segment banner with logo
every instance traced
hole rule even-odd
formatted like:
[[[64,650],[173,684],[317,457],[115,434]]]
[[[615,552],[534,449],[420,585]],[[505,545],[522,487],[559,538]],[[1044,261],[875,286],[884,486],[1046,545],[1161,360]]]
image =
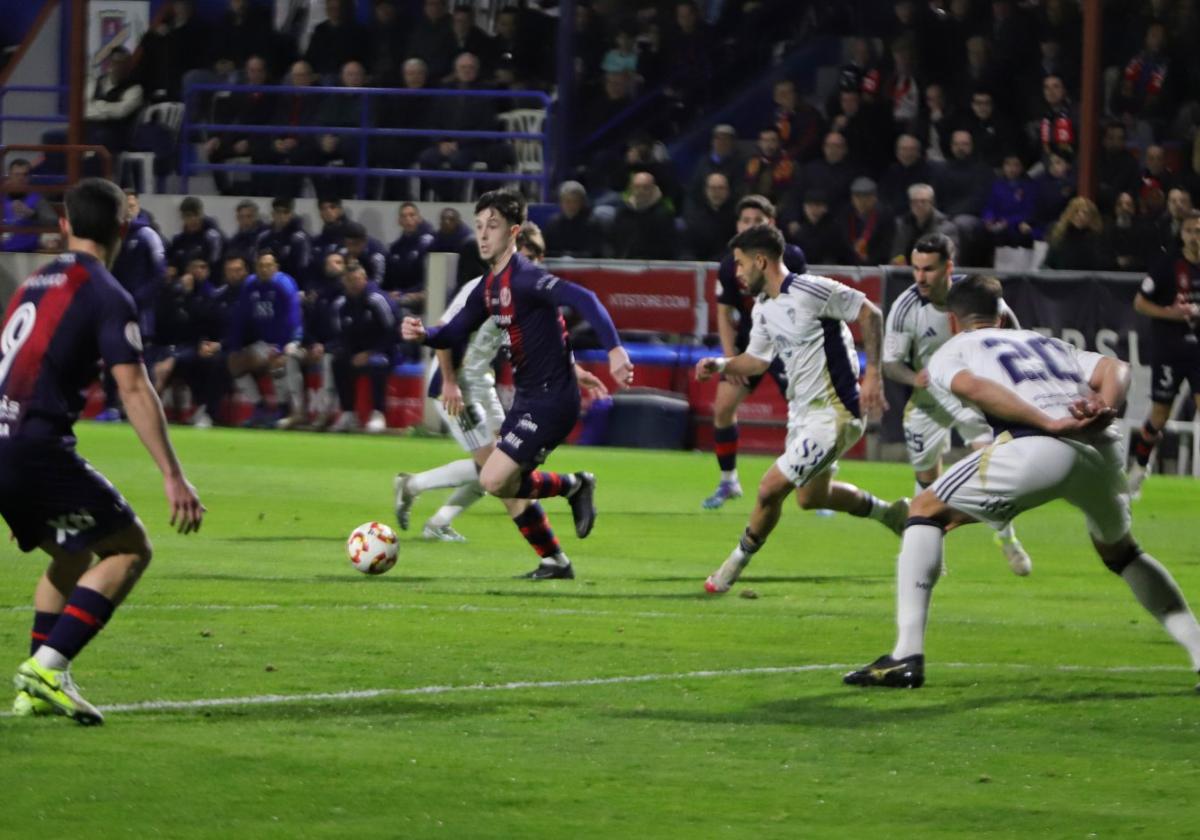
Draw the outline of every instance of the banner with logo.
[[[703,296],[695,265],[684,264],[678,268],[654,265],[623,266],[617,263],[604,267],[577,266],[562,262],[555,262],[551,269],[555,274],[585,287],[597,295],[610,314],[618,330],[641,330],[685,335],[702,334]]]
[[[150,3],[146,0],[93,0],[89,4],[88,37],[89,75],[98,76],[106,71],[108,58],[112,50],[122,47],[133,53],[147,31],[150,19]]]

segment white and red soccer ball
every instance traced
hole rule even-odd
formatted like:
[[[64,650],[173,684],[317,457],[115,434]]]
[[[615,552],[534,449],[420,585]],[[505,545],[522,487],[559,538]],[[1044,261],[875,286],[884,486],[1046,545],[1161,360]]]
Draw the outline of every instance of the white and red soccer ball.
[[[365,574],[374,575],[385,573],[395,565],[397,558],[399,545],[396,533],[388,526],[378,522],[369,522],[361,525],[352,532],[347,541],[347,548],[349,559],[354,568]]]

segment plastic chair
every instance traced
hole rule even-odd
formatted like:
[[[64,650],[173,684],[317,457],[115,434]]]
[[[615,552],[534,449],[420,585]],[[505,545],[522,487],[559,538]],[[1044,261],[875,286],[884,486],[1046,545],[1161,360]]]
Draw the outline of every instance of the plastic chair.
[[[146,107],[138,119],[139,125],[158,123],[171,133],[171,146],[175,147],[184,115],[184,104],[179,102],[162,102]],[[155,153],[151,151],[131,151],[122,153],[118,156],[117,169],[119,176],[123,177],[127,164],[138,167],[140,176],[138,181],[144,194],[153,194],[157,193],[157,182],[154,172]]]

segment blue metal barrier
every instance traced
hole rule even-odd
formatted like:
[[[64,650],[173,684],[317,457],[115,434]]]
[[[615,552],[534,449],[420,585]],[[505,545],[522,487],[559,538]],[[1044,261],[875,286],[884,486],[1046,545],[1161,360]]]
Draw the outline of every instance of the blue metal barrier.
[[[541,132],[467,131],[428,129],[380,128],[371,125],[370,104],[374,98],[400,96],[434,98],[461,96],[482,99],[533,100],[549,113],[551,98],[541,91],[511,91],[401,88],[195,84],[184,89],[184,115],[179,137],[181,152],[181,190],[186,193],[190,176],[202,172],[242,172],[304,175],[351,176],[356,177],[356,195],[365,198],[367,177],[411,177],[452,180],[529,181],[540,183],[542,201],[550,195],[549,134],[544,121]],[[404,138],[426,137],[433,141],[440,138],[475,140],[526,140],[542,143],[542,173],[380,168],[360,165],[368,160],[368,143],[371,138]],[[297,94],[352,96],[361,97],[359,126],[313,126],[249,125],[190,121],[192,101],[199,94],[216,92],[239,93],[265,93],[274,96]],[[358,138],[359,166],[316,166],[265,164],[215,164],[192,160],[192,132],[285,135],[330,135],[351,136]]]
[[[3,126],[5,122],[15,123],[19,122],[30,123],[55,124],[64,124],[68,122],[68,117],[62,114],[46,115],[31,115],[23,114],[5,115],[4,110],[4,97],[11,93],[52,93],[65,94],[68,90],[67,86],[57,85],[13,85],[9,86],[0,86],[0,140],[3,136]]]

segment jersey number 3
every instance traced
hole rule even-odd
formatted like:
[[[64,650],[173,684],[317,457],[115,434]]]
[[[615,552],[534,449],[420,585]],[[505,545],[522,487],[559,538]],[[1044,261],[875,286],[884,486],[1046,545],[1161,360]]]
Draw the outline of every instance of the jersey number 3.
[[[15,310],[0,336],[0,353],[2,357],[0,361],[0,388],[5,384],[12,365],[22,346],[28,339],[32,333],[37,313],[36,305],[30,301],[22,304]]]
[[[1010,338],[989,338],[983,341],[983,347],[990,348],[1004,346],[1010,348],[996,355],[997,360],[1005,369],[1014,385],[1027,380],[1046,380],[1053,379],[1062,381],[1079,382],[1081,377],[1075,372],[1062,366],[1062,352],[1049,338],[1041,337],[1036,339],[1022,340]]]

